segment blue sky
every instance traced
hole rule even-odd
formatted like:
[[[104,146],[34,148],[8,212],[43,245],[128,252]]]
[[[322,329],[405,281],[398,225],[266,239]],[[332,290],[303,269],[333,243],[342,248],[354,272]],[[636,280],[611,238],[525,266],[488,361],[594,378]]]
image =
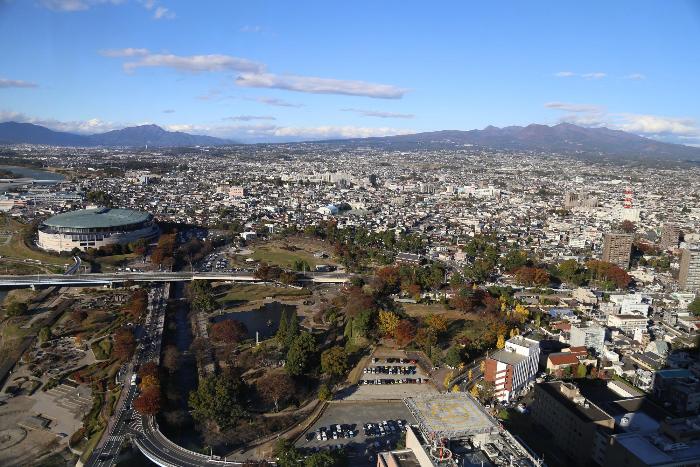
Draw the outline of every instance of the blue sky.
[[[380,135],[446,129],[464,129],[568,121],[585,125],[611,127],[669,141],[700,145],[700,1],[530,2],[294,1],[54,0],[0,0],[0,120],[28,121],[61,130],[88,133],[153,122],[167,128],[250,141],[272,141]]]

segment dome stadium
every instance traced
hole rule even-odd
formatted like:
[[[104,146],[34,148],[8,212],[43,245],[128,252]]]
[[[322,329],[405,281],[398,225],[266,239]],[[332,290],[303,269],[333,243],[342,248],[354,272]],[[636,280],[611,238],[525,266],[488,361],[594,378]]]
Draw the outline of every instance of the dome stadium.
[[[127,244],[142,239],[152,239],[158,236],[159,228],[155,223],[151,214],[144,212],[127,209],[98,208],[73,211],[56,215],[44,221],[38,229],[38,246],[43,249],[56,252],[71,251],[76,248],[83,251],[89,248],[99,248],[116,244]]]

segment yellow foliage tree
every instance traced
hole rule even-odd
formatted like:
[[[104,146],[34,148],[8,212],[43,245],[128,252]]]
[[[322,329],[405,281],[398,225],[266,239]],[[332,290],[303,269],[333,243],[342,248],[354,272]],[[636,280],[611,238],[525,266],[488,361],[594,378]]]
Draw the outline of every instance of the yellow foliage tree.
[[[147,375],[143,377],[141,381],[140,386],[142,392],[151,387],[157,387],[159,386],[159,382],[157,378],[155,376],[151,375]]]
[[[529,311],[526,307],[521,304],[517,304],[514,311],[515,311],[516,316],[520,319],[521,323],[528,319],[529,315]]]
[[[477,386],[475,385],[473,385],[470,391],[470,393],[474,398],[478,398],[479,394],[479,391]]]
[[[503,349],[505,346],[505,339],[503,335],[501,334],[499,334],[497,340],[496,347],[499,349]]]
[[[392,336],[400,320],[398,316],[394,313],[390,311],[380,310],[378,316],[378,324],[380,332],[384,335]]]
[[[438,314],[432,314],[425,318],[425,322],[427,326],[431,328],[438,334],[445,332],[447,329],[447,324],[448,326],[447,320],[444,315]]]
[[[452,388],[452,392],[460,392],[459,386],[456,383]]]
[[[486,367],[485,360],[482,360],[480,363],[480,369],[482,373],[485,371],[485,365]]]

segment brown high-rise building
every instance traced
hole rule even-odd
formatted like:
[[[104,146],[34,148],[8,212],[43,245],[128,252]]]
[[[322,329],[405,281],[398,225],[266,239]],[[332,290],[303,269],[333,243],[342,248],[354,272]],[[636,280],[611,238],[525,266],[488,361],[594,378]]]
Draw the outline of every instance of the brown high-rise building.
[[[630,264],[632,243],[633,238],[631,234],[617,233],[606,233],[604,237],[603,255],[602,260],[606,262],[612,263],[624,269],[628,269]]]
[[[678,224],[670,223],[663,224],[660,245],[662,249],[675,248],[678,246],[680,237],[680,227]]]
[[[679,276],[680,289],[693,292],[700,292],[700,246],[694,246],[683,250],[681,258]]]

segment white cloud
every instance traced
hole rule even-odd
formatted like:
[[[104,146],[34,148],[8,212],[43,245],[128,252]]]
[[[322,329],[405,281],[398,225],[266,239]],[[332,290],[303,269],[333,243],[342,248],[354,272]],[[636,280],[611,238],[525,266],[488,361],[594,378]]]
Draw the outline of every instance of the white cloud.
[[[181,56],[170,54],[154,54],[148,53],[142,56],[138,61],[126,62],[123,66],[125,71],[131,72],[138,68],[147,67],[161,67],[172,68],[179,71],[197,72],[235,71],[244,72],[262,72],[265,67],[261,64],[247,59],[226,55],[217,54],[203,55]]]
[[[688,139],[700,142],[700,127],[696,121],[690,118],[670,117],[646,114],[624,113],[610,113],[602,106],[587,104],[575,104],[560,102],[545,103],[545,107],[566,112],[568,113],[559,117],[559,122],[567,122],[589,127],[605,127],[644,136],[663,139],[687,145]]]
[[[177,112],[173,109],[165,109],[161,112],[168,114],[171,114]]]
[[[238,121],[244,121],[265,120],[276,120],[276,117],[267,115],[259,115],[261,116],[253,115],[241,115],[237,116],[227,117],[223,120]]]
[[[560,78],[580,77],[586,79],[591,80],[595,80],[605,78],[607,75],[607,73],[601,72],[597,72],[577,73],[569,71],[562,71],[554,73],[554,76]]]
[[[0,89],[5,88],[35,88],[39,86],[34,83],[21,80],[17,80],[11,79],[0,78]]]
[[[602,106],[587,104],[577,104],[562,102],[554,101],[556,102],[549,102],[544,104],[545,107],[548,108],[577,113],[580,112],[600,112],[604,110]]]
[[[70,12],[87,10],[94,6],[102,4],[111,4],[115,5],[120,3],[124,0],[41,0],[40,4],[49,9],[56,11]]]
[[[263,97],[259,97],[257,98],[244,98],[247,100],[253,100],[271,106],[282,107],[299,108],[305,106],[302,104],[289,102],[285,100],[277,98]]]
[[[149,54],[149,50],[144,48],[125,48],[121,49],[104,49],[99,51],[99,54],[103,56],[112,58],[123,57],[133,57],[144,56]]]
[[[695,120],[688,118],[681,118],[639,114],[624,113],[614,115],[619,121],[616,126],[621,130],[634,133],[652,135],[676,135],[696,137],[700,135],[700,128]]]
[[[393,128],[385,127],[377,128],[346,126],[328,126],[306,127],[285,126],[266,124],[216,125],[211,126],[205,125],[177,124],[164,127],[171,131],[182,131],[240,140],[251,141],[293,141],[356,138],[414,133],[415,130]]]
[[[243,87],[282,89],[292,91],[319,94],[337,94],[389,99],[400,99],[409,90],[391,85],[372,83],[361,81],[335,79],[293,75],[278,75],[270,73],[242,73],[236,80],[236,84]]]
[[[415,117],[415,114],[397,113],[391,112],[370,110],[350,108],[344,108],[340,111],[349,112],[354,112],[366,117],[391,118],[411,119]]]
[[[30,123],[46,127],[52,130],[59,131],[82,134],[88,134],[99,133],[116,129],[123,128],[125,125],[113,122],[106,121],[96,118],[81,120],[64,121],[48,118],[40,118],[27,115],[19,112],[7,111],[0,111],[0,121],[13,121],[23,123]]]
[[[627,75],[624,77],[625,79],[634,80],[642,80],[646,79],[646,76],[644,74],[638,73],[634,73]]]
[[[174,19],[176,15],[171,11],[167,8],[162,6],[158,6],[155,10],[153,15],[154,19]]]
[[[85,11],[95,6],[105,4],[118,5],[126,2],[126,0],[40,0],[40,4],[46,8],[56,11],[67,12]],[[159,5],[158,0],[140,0],[138,1],[147,11],[154,11],[153,19],[173,19],[176,15],[169,8]]]

